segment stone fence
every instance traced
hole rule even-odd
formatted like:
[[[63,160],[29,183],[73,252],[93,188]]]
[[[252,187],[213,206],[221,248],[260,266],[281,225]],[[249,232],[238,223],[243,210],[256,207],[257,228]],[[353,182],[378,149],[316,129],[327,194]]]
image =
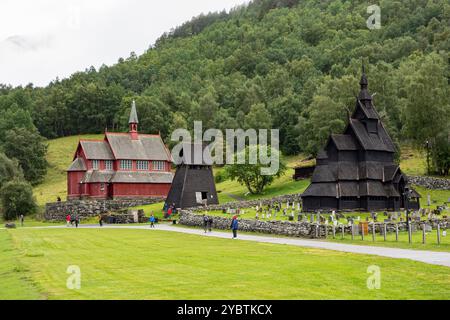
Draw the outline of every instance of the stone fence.
[[[239,230],[250,232],[257,232],[270,234],[274,234],[298,237],[310,238],[315,237],[315,226],[307,222],[270,221],[252,220],[239,220]],[[199,214],[196,214],[188,210],[183,210],[180,212],[179,223],[188,226],[203,227],[203,216]],[[229,230],[231,225],[232,219],[228,218],[213,216],[213,223],[212,227],[216,229]],[[321,235],[324,236],[325,230],[321,230]]]
[[[300,194],[294,194],[290,195],[285,195],[272,198],[264,199],[253,200],[249,200],[230,202],[222,204],[216,205],[209,205],[207,209],[210,210],[220,210],[235,209],[255,207],[261,205],[266,206],[275,202],[280,202],[284,203],[288,201],[292,204],[294,200],[297,204],[300,200]],[[202,207],[198,207],[196,208],[192,208],[192,210],[197,211],[202,211],[206,208]]]
[[[46,206],[44,216],[45,220],[52,221],[65,221],[67,214],[71,213],[76,214],[82,219],[85,218],[92,217],[107,213],[111,211],[117,211],[122,209],[151,204],[165,201],[165,198],[149,198],[145,199],[131,199],[109,200],[73,200],[65,202],[48,203]]]
[[[408,180],[410,184],[416,185],[427,188],[427,189],[442,190],[450,190],[450,179],[437,178],[424,176],[408,176]]]
[[[255,232],[305,238],[325,238],[326,234],[331,235],[333,231],[333,225],[305,222],[273,221],[249,220],[239,219],[239,231]],[[179,223],[183,225],[197,227],[204,227],[203,215],[197,214],[193,211],[189,210],[183,210],[180,212]],[[450,219],[443,219],[441,220],[432,220],[425,222],[411,222],[413,231],[422,230],[423,223],[432,229],[436,229],[439,222],[441,230],[450,228]],[[230,230],[232,218],[212,216],[213,222],[212,228],[223,230]],[[397,223],[386,223],[386,228],[387,232],[395,232],[397,225],[399,231],[407,231],[407,226],[406,222],[401,222]],[[344,227],[344,233],[348,234],[352,233],[352,225],[337,225],[334,229],[337,235]],[[384,233],[384,223],[375,223],[375,229],[376,233]],[[359,234],[359,228],[355,223],[353,233]],[[369,232],[372,232],[373,225],[369,223]]]

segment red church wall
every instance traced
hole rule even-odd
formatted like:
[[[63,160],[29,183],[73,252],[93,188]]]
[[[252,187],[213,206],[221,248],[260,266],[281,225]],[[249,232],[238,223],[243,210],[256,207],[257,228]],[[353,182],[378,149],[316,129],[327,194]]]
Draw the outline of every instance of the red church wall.
[[[68,172],[68,180],[67,178],[68,187],[67,185],[68,191],[68,198],[70,199],[75,197],[76,198],[80,196],[83,192],[82,188],[80,186],[80,182],[84,176],[85,172]]]
[[[88,183],[89,191],[89,197],[92,198],[99,198],[104,199],[108,197],[108,184],[104,183],[90,183],[89,185]]]
[[[118,198],[122,197],[125,198],[130,197],[128,198],[139,197],[167,197],[171,186],[171,184],[114,184],[112,187],[112,194],[114,198]]]

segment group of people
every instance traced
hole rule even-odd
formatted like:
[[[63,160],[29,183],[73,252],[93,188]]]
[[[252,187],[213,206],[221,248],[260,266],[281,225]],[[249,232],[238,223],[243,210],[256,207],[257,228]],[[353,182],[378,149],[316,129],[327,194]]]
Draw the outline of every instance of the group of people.
[[[78,214],[68,214],[66,217],[66,223],[67,227],[72,226],[75,224],[75,225],[77,229],[80,222],[80,220]]]
[[[210,233],[212,232],[213,220],[214,219],[210,216],[206,216],[206,214],[203,215],[203,220],[204,230],[205,234],[209,232]],[[230,228],[232,231],[233,237],[231,238],[236,239],[237,239],[237,234],[239,227],[238,216],[236,215],[234,216],[233,216]]]

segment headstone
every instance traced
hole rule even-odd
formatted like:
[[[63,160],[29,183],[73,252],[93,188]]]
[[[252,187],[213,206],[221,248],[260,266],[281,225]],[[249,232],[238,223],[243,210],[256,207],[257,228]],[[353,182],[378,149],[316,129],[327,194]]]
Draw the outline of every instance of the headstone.
[[[429,193],[427,196],[427,206],[431,206],[431,196]]]

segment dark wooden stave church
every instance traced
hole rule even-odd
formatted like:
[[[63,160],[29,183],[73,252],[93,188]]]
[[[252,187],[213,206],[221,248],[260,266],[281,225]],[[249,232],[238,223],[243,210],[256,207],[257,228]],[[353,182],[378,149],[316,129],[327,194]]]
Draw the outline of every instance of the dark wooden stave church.
[[[368,91],[368,81],[364,71],[360,82],[361,90],[356,102],[356,108],[343,134],[332,134],[329,138],[324,149],[317,155],[317,165],[312,177],[312,183],[302,195],[303,207],[304,211],[328,210],[397,210],[401,208],[418,209],[420,205],[419,201],[420,195],[408,185],[407,177],[401,172],[400,168],[394,161],[395,147],[390,137],[384,127],[377,112],[374,107],[372,97]]]

